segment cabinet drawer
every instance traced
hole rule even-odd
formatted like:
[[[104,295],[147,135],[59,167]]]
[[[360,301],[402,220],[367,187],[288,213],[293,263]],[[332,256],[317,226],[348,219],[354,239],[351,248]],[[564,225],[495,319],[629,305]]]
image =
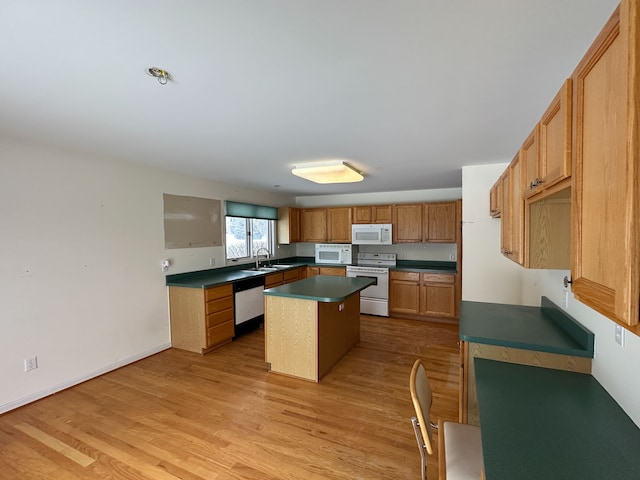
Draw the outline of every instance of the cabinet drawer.
[[[390,280],[399,280],[419,282],[420,278],[420,274],[416,272],[390,271]]]
[[[453,274],[422,274],[422,278],[423,282],[428,283],[445,283],[452,284],[456,281]]]
[[[299,280],[299,273],[300,273],[298,268],[294,268],[296,269],[285,270],[287,271],[282,272],[284,277],[284,283],[288,283]]]
[[[223,323],[229,321],[233,322],[234,318],[234,310],[231,308],[225,310],[212,313],[206,315],[206,324],[207,328],[209,328]]]
[[[219,312],[233,307],[233,297],[229,296],[209,301],[205,304],[205,314],[208,315],[212,313]]]
[[[232,319],[231,321],[207,329],[207,348],[211,347],[218,344],[225,342],[233,338],[234,332],[234,323]]]
[[[270,274],[265,277],[265,289],[272,288],[276,286],[282,285],[283,281],[284,281],[283,272],[280,272],[276,273]]]
[[[231,283],[223,286],[209,288],[205,289],[205,302],[206,302],[227,296],[233,296],[233,291]]]

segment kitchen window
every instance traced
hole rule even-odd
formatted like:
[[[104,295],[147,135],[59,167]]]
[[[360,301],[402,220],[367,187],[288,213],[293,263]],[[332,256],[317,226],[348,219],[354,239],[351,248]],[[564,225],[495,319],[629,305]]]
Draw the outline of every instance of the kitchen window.
[[[265,256],[267,251],[273,254],[275,245],[275,229],[277,217],[277,208],[226,201],[225,233],[226,259],[233,262],[245,260],[254,260],[258,251],[260,256]]]

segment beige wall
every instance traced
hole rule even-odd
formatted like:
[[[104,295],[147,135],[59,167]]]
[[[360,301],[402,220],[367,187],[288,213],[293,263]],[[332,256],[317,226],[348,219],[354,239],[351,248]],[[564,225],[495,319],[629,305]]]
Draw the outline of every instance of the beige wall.
[[[546,296],[559,306],[563,305],[564,288],[562,282],[565,275],[570,275],[570,271],[524,269],[500,255],[499,221],[489,218],[489,190],[506,166],[506,163],[499,165],[471,166],[463,168],[463,272],[463,300],[529,305],[540,305],[540,296]],[[593,375],[615,399],[638,426],[640,425],[640,383],[636,381],[637,368],[640,363],[640,337],[626,331],[624,348],[614,342],[614,322],[576,300],[571,293],[566,311],[595,334],[595,356],[593,364]]]
[[[2,332],[0,359],[0,413],[78,382],[168,347],[170,336],[165,278],[159,263],[166,258],[172,259],[171,273],[207,269],[212,257],[218,266],[225,264],[223,247],[164,251],[163,212],[163,193],[238,200],[277,206],[294,202],[292,198],[172,173],[158,169],[98,159],[91,156],[0,138],[0,220],[2,225],[0,243],[4,257],[0,264],[0,328]],[[24,373],[23,359],[38,356],[38,369]]]

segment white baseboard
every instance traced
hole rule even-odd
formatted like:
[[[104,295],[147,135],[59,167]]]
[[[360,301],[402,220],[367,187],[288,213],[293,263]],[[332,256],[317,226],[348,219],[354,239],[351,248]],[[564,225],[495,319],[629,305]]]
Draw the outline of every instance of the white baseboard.
[[[2,414],[48,396],[109,372],[165,350],[172,347],[170,342],[114,363],[98,370],[82,376],[57,385],[23,397],[15,401],[0,405],[0,414]]]

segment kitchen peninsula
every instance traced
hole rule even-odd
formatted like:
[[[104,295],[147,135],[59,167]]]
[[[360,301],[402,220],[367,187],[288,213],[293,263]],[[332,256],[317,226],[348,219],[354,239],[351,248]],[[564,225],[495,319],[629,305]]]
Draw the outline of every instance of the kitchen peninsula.
[[[317,382],[360,340],[360,291],[372,284],[373,279],[319,275],[296,282],[265,290],[265,360],[270,366],[270,371]]]

